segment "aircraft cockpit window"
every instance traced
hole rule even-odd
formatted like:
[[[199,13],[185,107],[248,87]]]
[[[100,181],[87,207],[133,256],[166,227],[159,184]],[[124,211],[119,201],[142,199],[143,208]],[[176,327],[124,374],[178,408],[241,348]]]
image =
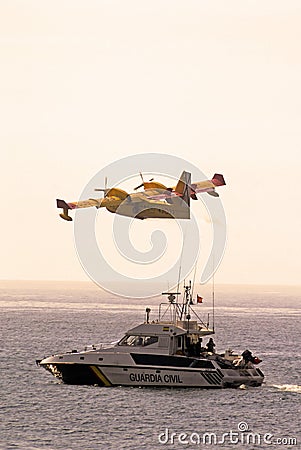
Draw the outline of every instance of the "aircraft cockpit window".
[[[129,335],[131,336],[126,336],[120,341],[118,345],[131,346],[147,346],[155,343],[159,341],[157,336],[147,336]]]

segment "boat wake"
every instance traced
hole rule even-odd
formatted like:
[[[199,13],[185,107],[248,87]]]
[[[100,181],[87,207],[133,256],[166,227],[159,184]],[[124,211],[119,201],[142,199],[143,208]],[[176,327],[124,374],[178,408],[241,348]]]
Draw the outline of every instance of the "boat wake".
[[[275,388],[279,389],[280,391],[291,392],[297,393],[301,393],[301,386],[297,385],[284,384],[282,385],[271,385]]]

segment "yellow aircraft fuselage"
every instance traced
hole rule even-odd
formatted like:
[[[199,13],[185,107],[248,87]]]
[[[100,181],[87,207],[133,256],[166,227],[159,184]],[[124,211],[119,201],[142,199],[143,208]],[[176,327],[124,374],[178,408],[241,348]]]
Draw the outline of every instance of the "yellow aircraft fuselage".
[[[57,199],[57,207],[64,210],[59,216],[68,221],[72,220],[68,213],[72,209],[93,207],[100,208],[105,208],[112,213],[135,218],[142,219],[153,218],[190,219],[190,199],[197,200],[196,194],[206,192],[212,196],[217,197],[216,187],[226,185],[222,174],[215,174],[211,180],[206,180],[194,183],[191,183],[191,174],[184,170],[176,186],[171,188],[168,188],[162,184],[154,181],[144,182],[139,186],[135,190],[143,186],[144,190],[130,194],[123,190],[118,188],[104,189],[94,189],[100,191],[104,191],[104,198],[92,198],[75,202],[67,203],[63,200]]]
[[[105,207],[110,212],[129,217],[141,219],[154,218],[173,218],[190,219],[190,210],[189,205],[186,204],[182,198],[176,197],[169,199],[169,203],[149,199],[149,197],[160,195],[164,189],[146,189],[145,191],[137,193],[129,194],[123,199],[119,197],[115,196],[118,192],[113,195],[107,196],[99,201],[97,205],[94,205],[98,208]]]

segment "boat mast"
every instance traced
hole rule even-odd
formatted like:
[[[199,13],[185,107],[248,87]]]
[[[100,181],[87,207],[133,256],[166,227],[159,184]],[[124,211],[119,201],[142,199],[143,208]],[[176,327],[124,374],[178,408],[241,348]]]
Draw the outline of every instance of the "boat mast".
[[[191,280],[190,280],[188,285],[187,286],[184,280],[184,294],[183,303],[180,311],[179,320],[185,320],[189,314],[190,310],[190,306],[193,302],[192,303],[191,284]]]

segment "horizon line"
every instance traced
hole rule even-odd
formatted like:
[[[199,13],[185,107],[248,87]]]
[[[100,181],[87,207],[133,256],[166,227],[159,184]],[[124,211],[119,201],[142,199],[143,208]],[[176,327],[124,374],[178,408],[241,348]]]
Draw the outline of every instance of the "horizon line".
[[[92,280],[66,280],[48,279],[50,280],[44,279],[0,279],[0,283],[3,282],[15,282],[22,283],[20,282],[27,283],[25,282],[32,283],[86,283],[92,284],[104,290],[106,290]],[[270,283],[264,283],[260,282],[256,283],[246,282],[216,282],[215,284],[216,286],[220,285],[233,286],[272,286],[295,287],[301,287],[301,284],[293,283],[283,283],[283,284],[268,282]],[[204,284],[198,282],[194,283],[203,286],[211,286],[211,280]],[[147,283],[152,283],[152,280],[143,280]],[[125,283],[132,283],[132,281],[124,282]],[[157,281],[157,283],[153,282],[155,284],[159,284]],[[139,281],[143,281],[142,279]],[[114,280],[111,281],[114,282]]]

